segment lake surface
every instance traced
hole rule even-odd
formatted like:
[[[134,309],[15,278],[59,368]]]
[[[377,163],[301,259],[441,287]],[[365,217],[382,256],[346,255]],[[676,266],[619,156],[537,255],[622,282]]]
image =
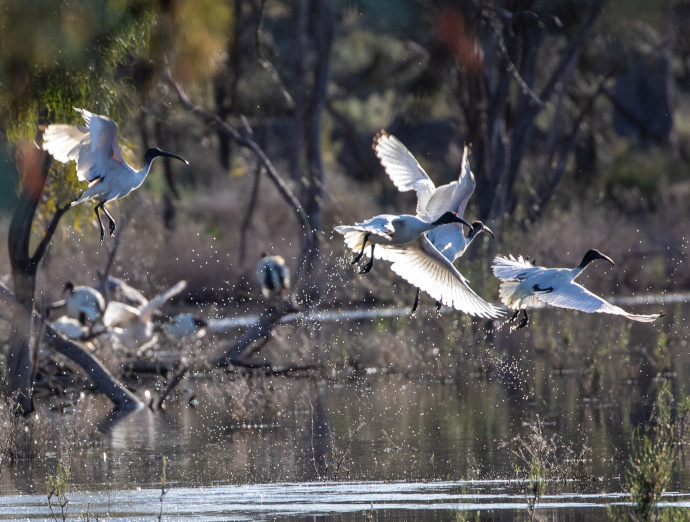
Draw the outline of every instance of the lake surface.
[[[626,502],[625,475],[635,428],[648,420],[657,391],[667,381],[676,394],[688,383],[689,361],[683,305],[672,305],[659,325],[631,325],[621,319],[536,311],[531,328],[513,333],[504,327],[458,356],[435,355],[436,342],[429,333],[430,346],[417,346],[422,367],[436,361],[454,361],[445,371],[391,372],[391,368],[364,367],[350,378],[241,377],[200,375],[190,379],[164,411],[139,410],[123,416],[113,416],[105,399],[88,395],[79,402],[77,415],[50,416],[55,425],[69,425],[71,416],[101,435],[87,444],[57,446],[45,458],[3,465],[0,477],[0,519],[52,519],[45,494],[48,474],[54,474],[59,454],[68,462],[72,474],[67,512],[74,518],[82,513],[117,520],[149,520],[159,515],[164,456],[166,489],[162,505],[164,520],[289,520],[293,519],[362,520],[368,515],[381,520],[473,520],[478,510],[482,520],[528,520],[528,489],[524,471],[527,464],[516,455],[520,438],[527,440],[537,422],[545,439],[555,437],[556,457],[566,463],[567,478],[550,481],[537,505],[538,514],[557,520],[606,520],[606,504]],[[690,470],[686,462],[679,462],[667,495],[668,505],[690,507]],[[365,337],[382,325],[363,321],[340,323],[339,329]],[[238,421],[236,403],[254,404],[256,422]],[[394,334],[411,337],[411,322]],[[327,340],[337,337],[337,332],[329,331]]]

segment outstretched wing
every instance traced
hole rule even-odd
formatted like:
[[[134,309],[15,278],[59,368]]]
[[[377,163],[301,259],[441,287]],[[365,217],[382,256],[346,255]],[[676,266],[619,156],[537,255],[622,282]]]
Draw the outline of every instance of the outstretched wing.
[[[140,320],[144,323],[148,322],[155,311],[161,307],[170,299],[181,292],[186,288],[186,281],[182,280],[175,285],[163,293],[151,299],[144,305],[139,308],[140,314]]]
[[[460,173],[457,187],[455,191],[455,198],[453,201],[451,211],[456,212],[458,216],[463,217],[468,202],[476,187],[476,181],[470,167],[468,158],[469,154],[469,148],[465,144],[462,157]]]
[[[426,173],[406,147],[395,137],[382,130],[374,139],[373,147],[376,154],[390,179],[401,192],[413,190],[417,192],[418,203],[417,208],[417,215],[422,214],[431,195],[435,191],[435,186]]]
[[[79,180],[90,182],[100,178],[104,178],[115,162],[126,166],[119,147],[117,132],[117,123],[104,116],[95,115],[84,109],[74,109],[83,115],[86,127],[57,124],[50,125],[45,129],[43,139],[43,149],[50,153],[57,160],[64,163],[71,161],[77,161],[77,175]]]
[[[486,318],[496,318],[503,316],[505,312],[478,296],[469,286],[468,282],[455,268],[433,245],[425,236],[421,235],[414,243],[401,247],[388,247],[388,253],[389,259],[392,263],[391,268],[394,272],[430,295],[437,301],[474,316]]]
[[[140,314],[139,310],[126,304],[115,301],[110,301],[106,307],[103,317],[103,323],[107,328],[117,327],[124,328],[131,327],[132,324],[139,320]]]
[[[639,315],[630,313],[592,293],[577,283],[572,282],[565,286],[561,286],[556,290],[552,292],[535,294],[535,297],[540,301],[550,305],[560,307],[578,310],[590,313],[605,313],[624,316],[629,319],[642,322],[652,322],[664,314]]]
[[[372,234],[389,239],[395,229],[387,219],[378,216],[365,222],[347,226],[337,226],[334,230],[344,236],[345,245],[354,252],[358,253],[362,251],[365,238],[368,234]],[[375,248],[374,257],[380,259],[387,259],[387,251],[384,245],[379,245]],[[364,252],[365,257],[369,257],[371,250],[367,247]]]
[[[512,255],[509,255],[509,257],[497,256],[493,259],[492,270],[497,278],[503,281],[520,281],[541,273],[547,269],[539,266],[534,266],[526,259],[519,255],[517,259]]]

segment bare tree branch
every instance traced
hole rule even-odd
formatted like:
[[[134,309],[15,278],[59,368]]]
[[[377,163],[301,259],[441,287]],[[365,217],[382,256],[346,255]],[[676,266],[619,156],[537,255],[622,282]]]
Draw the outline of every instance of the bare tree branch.
[[[93,354],[76,343],[69,341],[58,334],[50,324],[46,324],[46,336],[54,349],[74,362],[84,370],[95,386],[98,392],[102,393],[110,399],[118,410],[130,410],[139,408],[145,405],[130,391],[125,388],[103,365]]]
[[[221,129],[240,145],[247,148],[253,152],[277,188],[284,200],[293,211],[302,229],[302,250],[295,275],[295,282],[299,279],[315,241],[315,232],[312,228],[307,214],[298,200],[258,144],[250,138],[242,136],[239,132],[216,114],[193,105],[181,88],[173,78],[168,70],[163,77],[173,89],[183,107],[194,114],[205,123],[217,125]]]

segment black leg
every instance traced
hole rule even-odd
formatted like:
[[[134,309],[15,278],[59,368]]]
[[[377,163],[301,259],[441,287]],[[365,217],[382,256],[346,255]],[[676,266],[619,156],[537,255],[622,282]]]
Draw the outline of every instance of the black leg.
[[[116,227],[114,220],[105,207],[105,202],[104,202],[102,203],[101,204],[101,208],[108,218],[109,220],[109,227],[110,237],[114,237],[114,234]]]
[[[444,304],[440,301],[436,301],[436,312],[437,316],[440,316],[441,314],[441,309],[443,305]]]
[[[524,310],[523,308],[524,317],[517,326],[516,329],[518,329],[523,328],[527,326],[529,322],[529,318],[525,308]]]
[[[420,292],[419,288],[417,288],[415,297],[410,314],[412,316],[414,316],[418,307],[419,301]]]
[[[517,309],[511,317],[510,316],[509,322],[511,322],[515,320],[518,316],[520,312],[520,309]]]
[[[366,245],[369,238],[369,234],[365,234],[364,239],[362,245],[361,251],[352,259],[351,264],[354,264],[358,262],[362,257],[363,256]]]
[[[375,244],[372,243],[371,246],[370,259],[367,263],[367,264],[360,268],[359,271],[360,274],[368,273],[372,269],[374,261],[374,250]]]
[[[100,228],[100,243],[103,244],[104,240],[105,230],[100,216],[99,209],[102,205],[102,203],[100,203],[95,206],[94,210],[96,214],[97,218]]]

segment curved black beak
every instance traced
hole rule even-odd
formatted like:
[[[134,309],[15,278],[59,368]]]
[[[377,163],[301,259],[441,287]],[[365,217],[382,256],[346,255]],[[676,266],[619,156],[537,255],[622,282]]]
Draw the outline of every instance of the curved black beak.
[[[495,235],[494,234],[490,228],[483,224],[482,225],[482,230],[486,232],[490,235],[491,235],[492,239],[495,239]]]
[[[163,150],[159,151],[158,155],[161,156],[169,157],[177,159],[181,161],[187,165],[189,165],[189,162],[181,157],[172,153],[167,152]]]

